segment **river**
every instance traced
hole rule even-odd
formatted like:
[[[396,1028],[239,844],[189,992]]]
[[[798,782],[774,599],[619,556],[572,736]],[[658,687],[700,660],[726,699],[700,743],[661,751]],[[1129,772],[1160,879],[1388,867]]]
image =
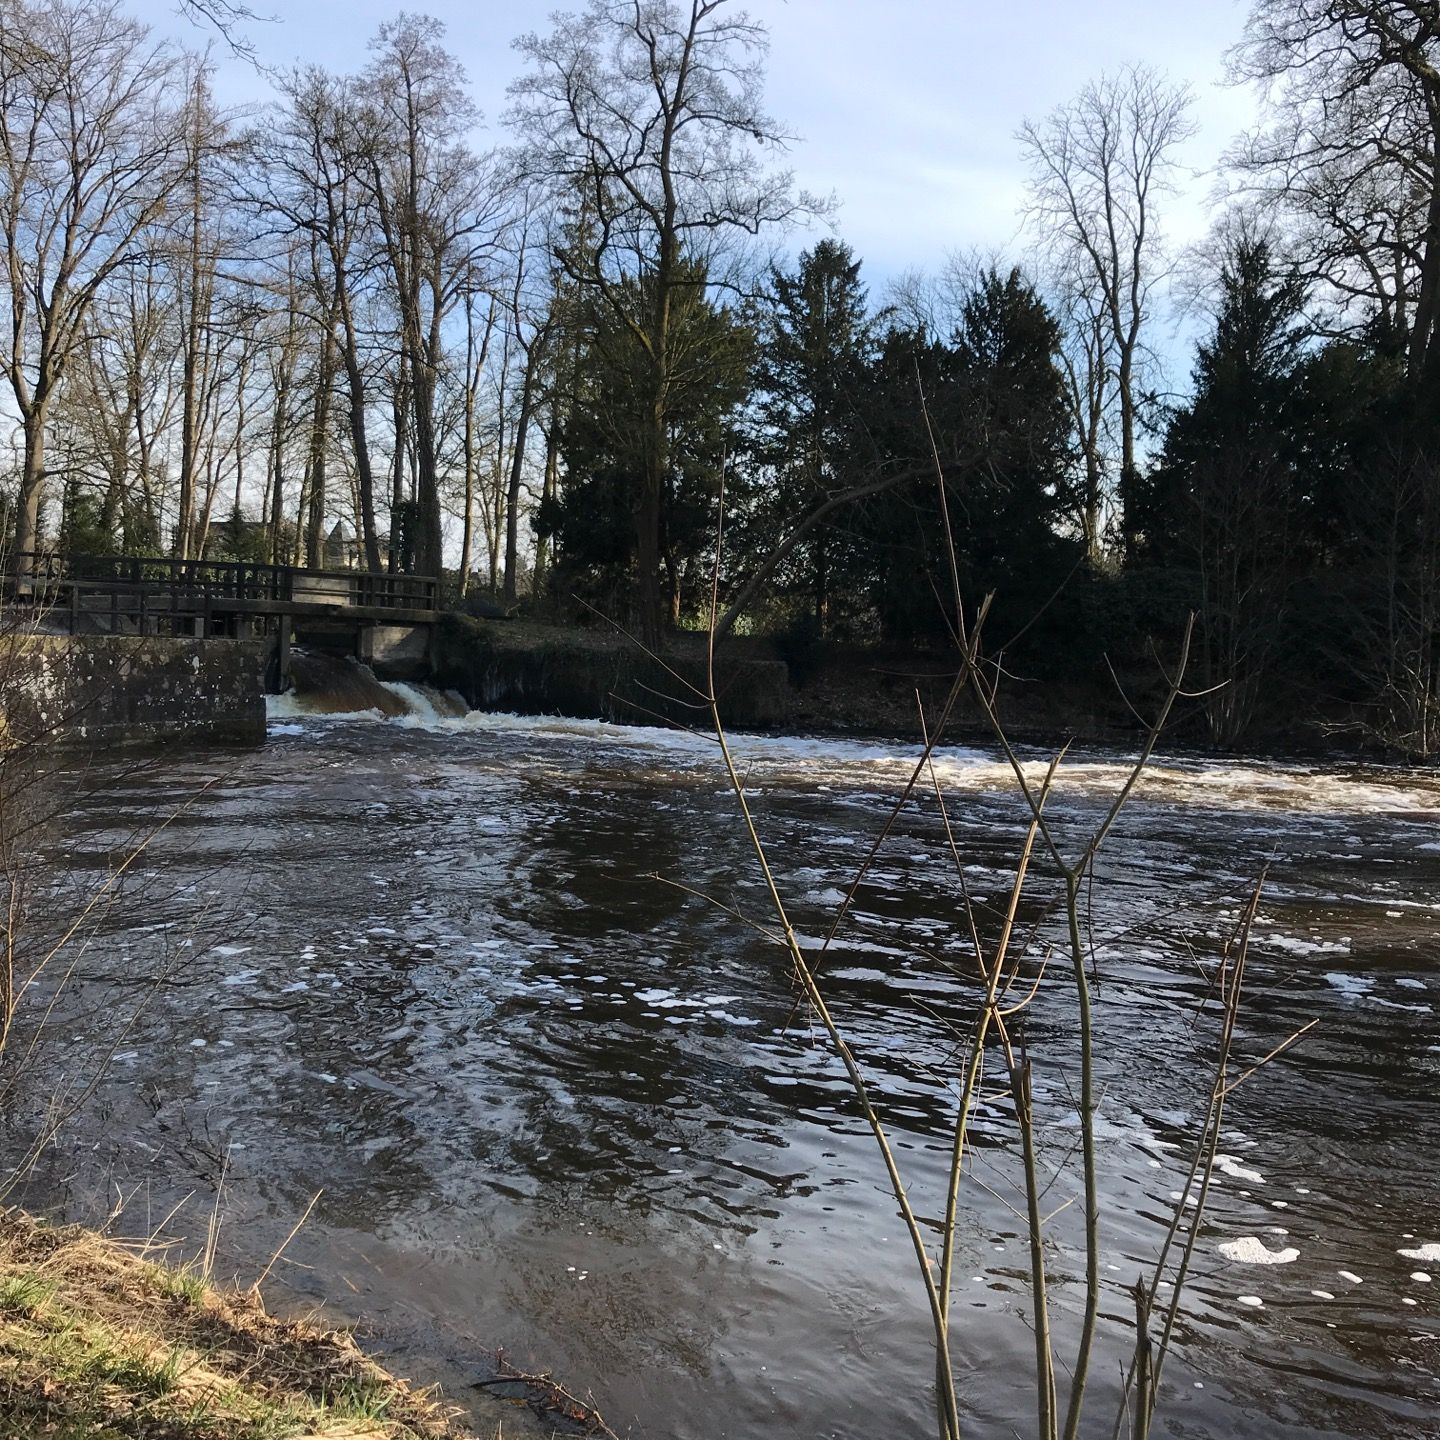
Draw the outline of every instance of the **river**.
[[[73,878],[100,875],[146,818],[170,816],[83,956],[45,1065],[83,1074],[84,1056],[115,1048],[105,1080],[38,1172],[27,1196],[91,1214],[120,1193],[132,1234],[192,1196],[169,1230],[203,1233],[223,1174],[221,1258],[248,1281],[322,1191],[276,1271],[278,1285],[356,1316],[397,1363],[459,1383],[491,1372],[494,1347],[592,1392],[613,1428],[646,1440],[930,1436],[928,1318],[893,1201],[838,1064],[796,1003],[785,954],[730,911],[764,922],[763,895],[712,743],[685,733],[495,715],[448,716],[412,691],[408,717],[320,716],[279,708],[264,748],[90,769],[54,850]],[[1203,1006],[1216,954],[1258,872],[1267,872],[1237,1049],[1252,1061],[1312,1018],[1317,1029],[1235,1092],[1154,1433],[1174,1437],[1440,1436],[1440,777],[1433,772],[1160,757],[1105,845],[1087,909],[1096,944],[1104,1308],[1087,1435],[1110,1435],[1132,1285],[1162,1236],[1208,1081],[1216,1015]],[[823,971],[836,1014],[866,1066],[923,1216],[938,1211],[956,1033],[976,991],[946,963],[963,950],[963,910],[934,798],[905,807]],[[740,736],[735,746],[797,930],[821,936],[914,761],[904,744]],[[976,1437],[1033,1432],[1027,1245],[1009,1105],[986,1093],[962,1207],[955,1309],[960,1398]],[[1045,977],[1023,1034],[1034,1069],[1043,1164],[1053,1168],[1051,1274],[1061,1357],[1072,1354],[1078,1296],[1072,989],[1060,970]],[[936,761],[970,888],[992,933],[1026,817],[1007,767],[984,749],[945,748]],[[1122,756],[1068,757],[1050,807],[1061,845],[1078,845],[1124,777]],[[1038,951],[1059,932],[1043,861],[1020,926]],[[1288,1263],[1246,1264],[1242,1253],[1299,1251]]]

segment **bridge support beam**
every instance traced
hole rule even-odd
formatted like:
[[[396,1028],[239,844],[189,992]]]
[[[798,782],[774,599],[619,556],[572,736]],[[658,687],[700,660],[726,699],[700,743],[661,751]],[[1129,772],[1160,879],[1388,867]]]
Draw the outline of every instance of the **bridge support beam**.
[[[267,687],[272,694],[284,694],[291,686],[291,623],[289,615],[281,615],[275,634],[274,644],[267,667]]]
[[[367,623],[357,629],[355,657],[373,669],[381,679],[410,680],[423,679],[430,671],[430,641],[433,625],[415,625]]]

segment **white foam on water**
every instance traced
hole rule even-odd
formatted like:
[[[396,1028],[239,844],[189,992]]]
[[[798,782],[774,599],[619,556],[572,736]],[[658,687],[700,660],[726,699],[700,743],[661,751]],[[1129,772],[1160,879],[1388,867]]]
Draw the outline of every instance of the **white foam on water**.
[[[1285,935],[1268,935],[1261,938],[1264,945],[1297,955],[1350,953],[1352,946],[1349,940],[1328,941]]]
[[[1335,1297],[1334,1293],[1319,1289],[1311,1289],[1310,1294],[1317,1298],[1328,1301],[1333,1301]]]
[[[1239,1304],[1252,1308],[1263,1308],[1264,1302],[1261,1297],[1253,1295],[1241,1295],[1236,1298]]]
[[[1411,1273],[1409,1278],[1413,1281],[1420,1283],[1430,1283],[1432,1278],[1429,1273],[1422,1271],[1416,1271]]]
[[[1398,1254],[1405,1258],[1410,1259],[1440,1263],[1440,1243],[1427,1242],[1418,1247],[1399,1249]]]
[[[1440,789],[1431,778],[1396,770],[1394,778],[1364,779],[1327,774],[1299,766],[1270,766],[1264,769],[1173,761],[1152,765],[1140,782],[1142,794],[1169,802],[1245,812],[1272,810],[1308,813],[1440,813]],[[394,682],[383,684],[410,712],[387,721],[377,708],[327,716],[309,712],[306,700],[290,695],[266,698],[269,721],[295,721],[306,727],[336,722],[376,721],[414,730],[516,734],[535,741],[582,742],[659,754],[685,761],[718,760],[718,746],[712,736],[670,729],[564,717],[460,710],[459,696]],[[728,737],[735,760],[760,784],[792,776],[809,785],[861,778],[889,783],[908,780],[922,751],[915,743],[862,741],[833,737],[789,737],[736,732]],[[1001,756],[966,747],[942,746],[933,751],[933,763],[940,782],[948,787],[1009,790],[1014,784],[1014,770]],[[1059,768],[1056,791],[1112,795],[1130,774],[1126,760],[1071,761]],[[1041,783],[1050,765],[1047,757],[1025,760],[1020,768],[1031,785]]]
[[[1217,1247],[1220,1253],[1229,1259],[1238,1263],[1257,1265],[1274,1265],[1291,1263],[1299,1258],[1299,1250],[1293,1246],[1271,1251],[1260,1238],[1252,1236],[1242,1236],[1232,1241],[1222,1242]]]
[[[1233,1155],[1217,1153],[1214,1158],[1215,1168],[1230,1177],[1260,1184],[1264,1184],[1264,1177],[1260,1172],[1242,1165]]]
[[[1397,977],[1394,982],[1398,987],[1410,989],[1424,990],[1428,988],[1423,980],[1407,977]]]
[[[281,695],[269,695],[265,696],[268,733],[285,734],[303,734],[316,723],[380,721],[386,719],[379,708],[368,708],[354,711],[318,713],[310,708],[309,702],[292,690]],[[281,725],[275,722],[300,722]]]
[[[1358,1285],[1363,1283],[1362,1277],[1348,1270],[1341,1270],[1337,1272],[1341,1278],[1352,1284]]]
[[[1347,998],[1359,999],[1368,995],[1374,984],[1373,978],[1346,974],[1342,972],[1328,972],[1322,977],[1328,984]]]

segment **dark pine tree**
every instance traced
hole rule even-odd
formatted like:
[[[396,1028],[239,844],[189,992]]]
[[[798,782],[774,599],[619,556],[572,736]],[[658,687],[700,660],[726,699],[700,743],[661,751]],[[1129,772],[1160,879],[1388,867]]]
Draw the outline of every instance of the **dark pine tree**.
[[[1199,681],[1210,693],[1204,707],[1212,740],[1227,746],[1240,741],[1274,698],[1275,660],[1285,638],[1294,584],[1306,569],[1310,524],[1296,460],[1297,372],[1305,350],[1305,283],[1278,266],[1266,241],[1243,237],[1232,245],[1222,264],[1215,330],[1197,349],[1191,402],[1172,413],[1159,463],[1129,494],[1125,522],[1129,552],[1141,564],[1167,568],[1186,575],[1200,616]]]
[[[794,275],[775,270],[755,312],[757,348],[753,382],[751,453],[768,483],[751,516],[752,544],[770,543],[851,480],[854,462],[854,436],[861,377],[875,350],[874,323],[867,313],[866,292],[859,278],[861,265],[846,245],[826,239],[802,255]],[[815,633],[822,638],[830,628],[835,573],[845,573],[853,540],[842,515],[832,524],[818,526],[796,550],[785,577],[791,590],[807,595]]]
[[[649,374],[644,351],[621,316],[598,299],[591,301],[580,324],[575,365],[575,387],[560,436],[560,454],[565,477],[560,500],[541,507],[536,528],[556,539],[554,583],[562,595],[578,595],[612,615],[626,612],[626,596],[635,594],[637,511],[643,500]],[[671,376],[667,407],[669,464],[662,485],[659,546],[669,622],[675,625],[704,586],[722,464],[734,447],[734,415],[745,397],[753,343],[750,330],[729,309],[715,306],[706,297],[704,271],[691,267],[693,283],[672,298]]]
[[[871,376],[865,411],[871,440],[883,454],[906,457],[919,473],[915,481],[868,506],[871,593],[883,630],[893,638],[938,640],[954,627],[952,588],[936,484],[927,467],[931,433],[940,457],[963,600],[971,606],[987,593],[996,592],[995,623],[1001,632],[1019,628],[1040,609],[1077,562],[1079,542],[1056,529],[1074,466],[1071,432],[1057,356],[1060,335],[1055,319],[1018,270],[1003,276],[992,270],[979,277],[966,298],[950,345],[898,331],[887,336]]]

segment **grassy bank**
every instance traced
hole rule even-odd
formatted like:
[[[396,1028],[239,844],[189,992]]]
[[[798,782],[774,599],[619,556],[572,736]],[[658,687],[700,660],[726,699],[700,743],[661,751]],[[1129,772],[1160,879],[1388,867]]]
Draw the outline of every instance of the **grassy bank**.
[[[476,1434],[431,1396],[418,1392],[363,1354],[345,1333],[272,1317],[254,1295],[221,1291],[191,1269],[170,1267],[147,1259],[147,1251],[75,1227],[51,1228],[16,1211],[0,1212],[0,1436],[7,1440],[281,1440],[475,1440]]]

